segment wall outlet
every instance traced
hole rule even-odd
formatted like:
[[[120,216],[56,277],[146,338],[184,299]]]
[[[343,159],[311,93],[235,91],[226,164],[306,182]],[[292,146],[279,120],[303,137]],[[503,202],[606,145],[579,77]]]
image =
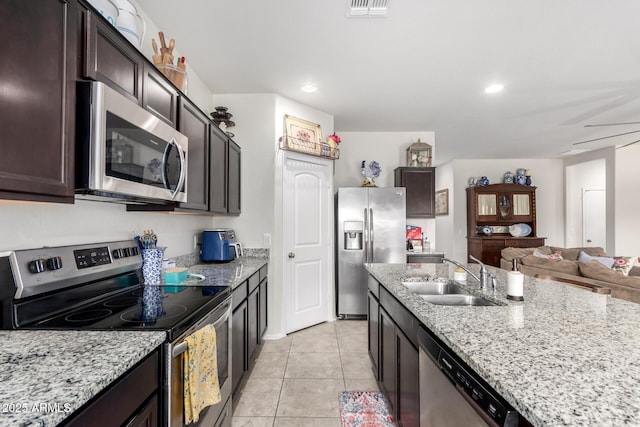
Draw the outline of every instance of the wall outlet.
[[[271,245],[272,239],[272,235],[267,233],[266,232],[263,236],[263,243],[264,247],[270,247]]]
[[[200,248],[201,244],[201,235],[199,234],[195,234],[197,235],[193,235],[193,250],[197,250]]]

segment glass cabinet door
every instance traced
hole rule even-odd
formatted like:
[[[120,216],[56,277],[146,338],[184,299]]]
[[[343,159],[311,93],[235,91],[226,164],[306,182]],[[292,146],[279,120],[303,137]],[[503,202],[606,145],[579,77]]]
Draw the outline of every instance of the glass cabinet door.
[[[477,206],[478,210],[477,214],[483,216],[495,216],[497,211],[496,194],[477,194]]]
[[[513,214],[520,216],[527,216],[531,214],[529,194],[513,194]]]

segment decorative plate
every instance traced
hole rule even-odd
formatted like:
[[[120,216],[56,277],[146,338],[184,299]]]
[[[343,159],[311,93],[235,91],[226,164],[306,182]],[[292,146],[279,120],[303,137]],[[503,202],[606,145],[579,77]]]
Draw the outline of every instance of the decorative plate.
[[[520,223],[509,226],[509,230],[510,234],[514,237],[525,237],[529,235],[532,231],[532,229],[528,224],[524,223]]]

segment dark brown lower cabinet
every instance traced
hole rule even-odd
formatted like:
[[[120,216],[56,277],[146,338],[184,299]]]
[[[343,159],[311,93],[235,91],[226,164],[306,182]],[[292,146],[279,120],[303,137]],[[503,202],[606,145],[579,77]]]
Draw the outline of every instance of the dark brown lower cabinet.
[[[419,353],[417,347],[417,332],[418,320],[388,292],[380,285],[379,298],[379,307],[375,303],[375,296],[369,291],[369,352],[372,358],[378,353],[378,381],[391,406],[391,412],[399,427],[419,427]],[[376,341],[374,337],[376,326],[378,335],[378,349],[375,348]],[[378,308],[378,317],[374,316],[371,312]]]
[[[126,427],[150,427],[159,425],[158,419],[159,415],[158,410],[158,400],[155,394],[140,411],[137,415],[126,424]]]
[[[247,303],[245,299],[235,310],[232,315],[232,390],[235,392],[244,375],[245,367],[245,356],[247,321]]]
[[[259,329],[258,334],[259,342],[262,343],[262,337],[266,331],[268,321],[267,318],[267,300],[268,282],[266,278],[261,281],[259,288]]]
[[[544,246],[546,237],[524,237],[520,238],[492,236],[490,237],[468,237],[468,254],[480,259],[483,263],[500,268],[501,250],[507,247],[514,247],[523,248]],[[469,257],[467,262],[474,262]]]
[[[380,347],[381,351],[380,356],[380,381],[382,388],[386,395],[391,405],[391,411],[397,421],[397,385],[396,332],[396,327],[394,322],[385,310],[380,308]]]
[[[266,274],[268,270],[266,266],[251,276],[234,290],[232,295],[233,301],[232,328],[232,389],[235,394],[245,374],[253,365],[257,356],[259,347],[262,342],[262,336],[266,328],[267,284]],[[264,277],[262,281],[259,280]]]
[[[247,301],[248,316],[247,333],[247,359],[250,364],[255,360],[256,352],[258,345],[259,337],[258,339],[259,294],[258,286],[249,295]]]
[[[402,332],[397,331],[396,336],[397,379],[398,383],[398,407],[396,413],[399,425],[407,427],[412,426],[419,426],[419,376],[417,375],[419,368],[419,352]]]
[[[376,380],[379,380],[379,328],[380,323],[379,318],[380,314],[379,303],[373,292],[368,292],[368,351],[372,364],[372,369]]]
[[[105,390],[97,397],[88,403],[75,414],[71,416],[69,421],[64,425],[77,427],[84,426],[110,425],[145,426],[160,426],[157,394],[159,385],[159,352],[155,351]]]

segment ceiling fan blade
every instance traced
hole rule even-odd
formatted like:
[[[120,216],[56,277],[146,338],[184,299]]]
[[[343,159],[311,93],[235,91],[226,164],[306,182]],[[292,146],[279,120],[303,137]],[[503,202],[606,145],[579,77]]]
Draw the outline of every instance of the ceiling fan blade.
[[[637,143],[640,142],[640,140],[636,140],[636,141],[631,142],[616,148],[617,149],[625,148],[626,147]]]
[[[584,125],[584,127],[595,127],[608,126],[625,125],[640,124],[640,122],[623,122],[621,123],[614,123],[596,124],[592,124]]]
[[[636,131],[631,131],[618,134],[616,134],[604,137],[592,139],[590,140],[582,141],[571,144],[573,145],[578,145],[586,143],[598,141],[602,140],[619,136],[622,136],[634,133],[636,133],[640,132],[640,130],[634,130]]]

